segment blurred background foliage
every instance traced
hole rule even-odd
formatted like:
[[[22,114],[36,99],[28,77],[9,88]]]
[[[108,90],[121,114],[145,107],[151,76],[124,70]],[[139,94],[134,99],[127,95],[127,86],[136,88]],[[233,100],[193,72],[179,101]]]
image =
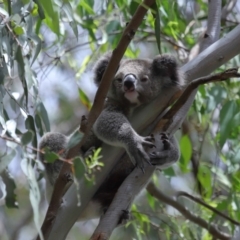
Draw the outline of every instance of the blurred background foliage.
[[[127,23],[134,13],[140,1],[128,0],[105,1],[83,0],[2,0],[0,4],[0,160],[0,239],[31,239],[36,235],[37,229],[42,223],[47,206],[44,195],[43,167],[36,159],[37,142],[44,133],[51,130],[69,134],[78,126],[82,115],[87,113],[91,105],[96,89],[92,81],[92,67],[95,60],[104,53],[115,48]],[[221,83],[205,85],[200,87],[193,105],[178,135],[182,155],[179,162],[167,170],[155,174],[153,180],[162,191],[172,196],[178,191],[184,191],[197,195],[210,205],[225,213],[240,222],[240,176],[239,165],[240,161],[239,126],[240,118],[239,105],[240,86],[237,79]],[[144,57],[152,57],[159,53],[170,53],[176,56],[182,65],[194,57],[200,40],[206,28],[208,5],[207,0],[184,0],[162,1],[158,0],[157,4],[160,18],[159,27],[155,33],[155,13],[149,11],[124,55],[129,58]],[[111,239],[212,239],[209,233],[197,225],[187,220],[172,207],[161,203],[144,191],[137,199],[132,207],[133,219],[124,227],[116,229]],[[232,0],[222,2],[221,35],[222,37],[240,23],[240,2]],[[186,199],[181,198],[181,203],[187,205],[188,209],[206,220],[219,224],[221,230],[232,233],[236,227],[207,209]],[[67,239],[84,239],[91,234],[98,221],[91,221],[75,224]],[[239,56],[237,56],[218,70],[239,66]]]

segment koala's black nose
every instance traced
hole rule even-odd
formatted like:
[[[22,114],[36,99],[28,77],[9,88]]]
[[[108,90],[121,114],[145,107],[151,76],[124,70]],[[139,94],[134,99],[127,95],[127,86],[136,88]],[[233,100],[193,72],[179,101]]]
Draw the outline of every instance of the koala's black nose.
[[[134,90],[135,88],[135,84],[136,78],[133,74],[129,74],[125,76],[123,80],[124,88],[126,90]]]

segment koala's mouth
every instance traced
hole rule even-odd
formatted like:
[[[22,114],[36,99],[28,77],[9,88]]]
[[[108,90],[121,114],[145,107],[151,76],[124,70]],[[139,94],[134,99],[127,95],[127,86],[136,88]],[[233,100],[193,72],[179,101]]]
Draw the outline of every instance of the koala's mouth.
[[[125,91],[124,97],[131,103],[135,104],[139,104],[139,93],[135,90],[137,89],[134,89],[130,91],[128,90],[129,91]]]
[[[136,90],[134,86],[130,88],[124,87],[124,91],[125,93],[129,93],[136,92]]]

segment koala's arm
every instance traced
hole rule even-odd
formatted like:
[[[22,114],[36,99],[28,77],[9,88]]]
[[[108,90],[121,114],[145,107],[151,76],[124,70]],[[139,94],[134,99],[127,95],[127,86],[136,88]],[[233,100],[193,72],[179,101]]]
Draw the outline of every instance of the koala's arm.
[[[143,146],[147,146],[151,147],[155,145],[152,142],[152,137],[143,137],[137,134],[135,130],[132,127],[128,120],[122,112],[114,110],[104,109],[96,121],[93,127],[93,130],[97,137],[106,143],[114,146],[123,147],[127,152],[129,156],[131,161],[138,166],[143,169],[143,162],[146,161],[150,163],[150,159]]]
[[[174,135],[173,136],[169,136],[165,133],[155,133],[154,136],[154,142],[156,146],[155,150],[152,148],[148,150],[150,157],[152,165],[156,165],[157,166],[161,169],[167,168],[176,162],[177,162],[180,156],[180,152],[178,143]]]

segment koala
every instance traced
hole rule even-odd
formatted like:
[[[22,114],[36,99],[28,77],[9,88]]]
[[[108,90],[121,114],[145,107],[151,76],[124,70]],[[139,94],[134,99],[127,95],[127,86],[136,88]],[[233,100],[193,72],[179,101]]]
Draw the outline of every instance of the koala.
[[[104,142],[110,145],[124,148],[127,154],[117,163],[93,197],[80,220],[88,219],[100,216],[105,212],[112,201],[117,190],[125,179],[132,171],[136,166],[140,167],[144,173],[144,162],[164,168],[168,167],[179,159],[179,151],[177,142],[173,136],[169,136],[165,133],[161,133],[153,136],[141,136],[134,130],[129,121],[129,117],[134,114],[135,110],[142,105],[148,103],[169,88],[174,87],[180,88],[184,85],[184,81],[178,69],[177,62],[173,56],[167,55],[159,55],[153,59],[123,59],[120,63],[117,71],[112,81],[103,110],[94,124],[89,138],[79,151],[82,156],[87,156],[89,148],[93,146],[97,148]],[[66,148],[69,138],[60,133],[47,133],[43,137],[39,145],[40,150],[47,147],[52,151],[59,153],[61,157],[66,157]],[[52,192],[54,183],[63,163],[58,160],[53,163],[47,163],[44,159],[44,154],[40,153],[38,158],[45,164],[47,179],[47,186],[46,195],[49,200]],[[94,82],[99,85],[105,70],[111,57],[111,53],[107,53],[103,57],[99,59],[94,68]]]
[[[144,59],[122,60],[118,69],[113,79],[107,95],[107,99],[103,110],[93,126],[93,132],[99,139],[108,144],[111,145],[124,148],[128,154],[130,159],[134,165],[138,166],[143,170],[145,161],[150,164],[150,157],[145,151],[144,147],[154,147],[153,140],[151,136],[142,137],[132,127],[128,119],[135,109],[141,105],[149,102],[158,96],[165,89],[173,86],[182,84],[179,72],[177,68],[176,60],[172,56],[166,55],[161,55],[152,60]],[[111,55],[107,54],[96,64],[94,81],[99,85],[103,74]]]

